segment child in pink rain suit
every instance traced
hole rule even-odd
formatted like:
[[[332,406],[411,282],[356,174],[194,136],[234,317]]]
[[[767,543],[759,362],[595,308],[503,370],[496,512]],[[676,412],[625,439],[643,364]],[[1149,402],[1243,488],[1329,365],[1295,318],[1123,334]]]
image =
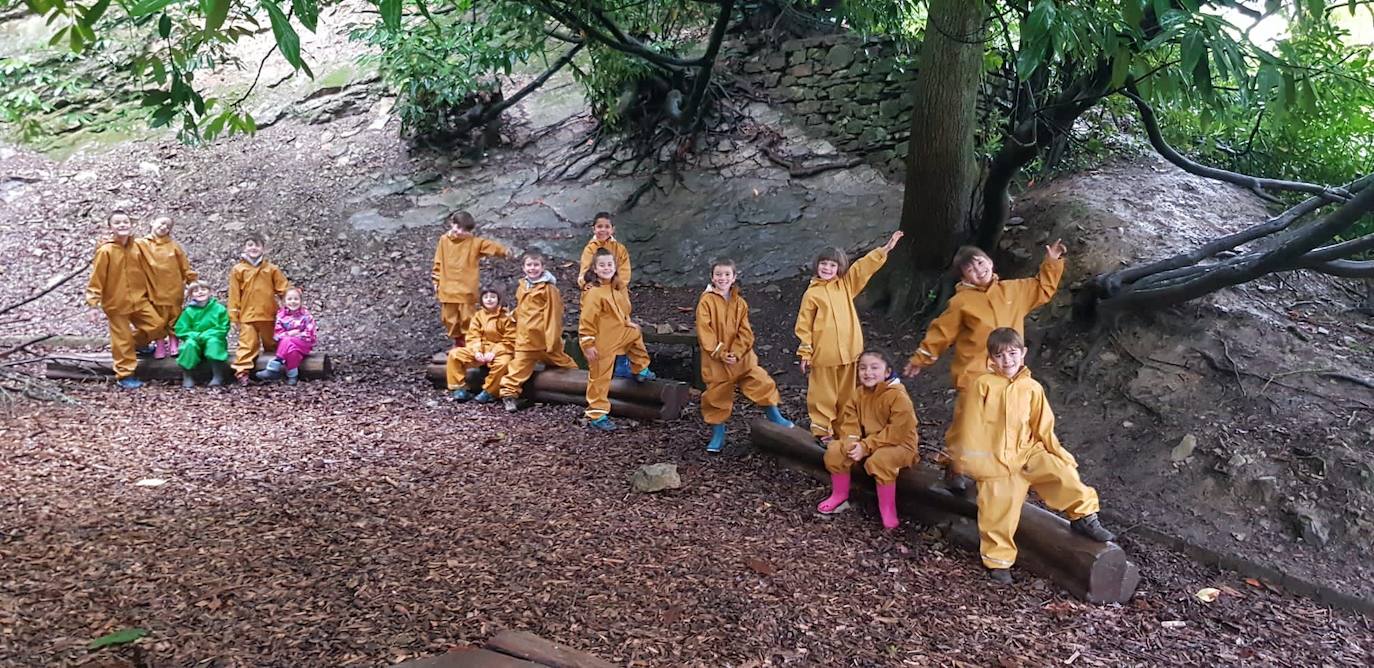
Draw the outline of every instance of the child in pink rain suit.
[[[282,304],[276,315],[274,334],[277,344],[274,358],[263,371],[256,375],[259,380],[272,381],[285,376],[288,385],[296,385],[299,374],[299,367],[303,359],[310,353],[317,341],[316,323],[312,315],[302,306],[302,293],[299,288],[291,287],[283,295]]]

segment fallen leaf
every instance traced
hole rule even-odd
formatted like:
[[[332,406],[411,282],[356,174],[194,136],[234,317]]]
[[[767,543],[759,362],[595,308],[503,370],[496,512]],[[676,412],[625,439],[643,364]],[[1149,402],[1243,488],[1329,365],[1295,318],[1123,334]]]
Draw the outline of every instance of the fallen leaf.
[[[1204,603],[1211,603],[1217,600],[1221,593],[1218,589],[1209,587],[1207,588],[1202,588],[1195,593],[1195,598]]]
[[[135,483],[136,486],[145,487],[158,487],[163,485],[167,482],[165,479],[155,478],[141,479]]]
[[[1258,579],[1252,578],[1246,578],[1244,581],[1250,586],[1259,588],[1264,586]]]
[[[748,567],[757,573],[766,576],[770,576],[776,573],[776,568],[770,563],[764,560],[750,557],[744,561]]]
[[[134,627],[120,630],[100,637],[90,642],[88,648],[93,650],[105,647],[121,645],[133,642],[147,635],[147,630],[140,628]]]

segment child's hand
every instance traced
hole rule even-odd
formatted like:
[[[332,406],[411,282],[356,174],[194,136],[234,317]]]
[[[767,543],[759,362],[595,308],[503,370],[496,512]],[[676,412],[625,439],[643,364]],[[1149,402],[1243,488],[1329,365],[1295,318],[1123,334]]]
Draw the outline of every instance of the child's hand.
[[[599,358],[599,354],[596,348],[593,346],[584,349],[584,355],[588,361],[594,361]]]
[[[904,236],[904,232],[899,230],[894,232],[888,241],[883,247],[888,252],[892,251],[900,240]]]
[[[733,353],[727,353],[724,360],[727,365],[733,365],[739,362],[739,358]]]
[[[848,451],[849,458],[856,462],[862,459],[864,455],[864,446],[856,440],[850,447]]]
[[[919,375],[923,368],[911,362],[908,362],[903,370],[903,376],[909,378],[913,378]]]
[[[99,324],[104,318],[104,314],[100,307],[96,306],[91,308],[88,312],[87,316],[89,321],[94,324]]]
[[[1046,246],[1046,253],[1048,258],[1054,260],[1058,260],[1063,258],[1067,251],[1067,249],[1061,238],[1057,239],[1053,244]]]
[[[641,329],[640,325],[639,324],[632,321],[627,321],[627,325],[632,328],[637,330]]]
[[[811,363],[807,360],[801,360],[799,363],[800,370],[804,375],[809,374],[811,367]]]

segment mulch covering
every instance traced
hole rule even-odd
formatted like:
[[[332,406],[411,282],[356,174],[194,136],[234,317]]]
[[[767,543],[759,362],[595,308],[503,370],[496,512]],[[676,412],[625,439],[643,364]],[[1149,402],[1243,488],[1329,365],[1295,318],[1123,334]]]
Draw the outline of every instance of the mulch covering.
[[[1374,663],[1374,633],[1369,620],[1202,567],[1126,536],[1123,543],[1147,575],[1140,594],[1124,607],[1083,605],[1026,572],[1010,590],[989,585],[975,557],[944,542],[933,530],[907,524],[894,536],[884,535],[871,508],[824,522],[811,516],[823,486],[750,450],[737,416],[726,455],[709,458],[702,450],[707,431],[694,419],[594,435],[580,426],[576,407],[537,407],[510,418],[499,407],[451,404],[413,378],[414,369],[377,367],[345,370],[337,382],[216,392],[153,386],[135,394],[88,386],[70,388],[82,402],[0,421],[0,666],[377,666],[484,640],[500,629],[520,629],[632,666],[1160,665],[1196,664],[1301,665]],[[678,462],[686,487],[660,495],[632,494],[625,478],[637,465],[661,461]],[[129,626],[149,631],[133,645],[89,651],[90,640]],[[1204,586],[1222,590],[1213,604],[1193,597]]]

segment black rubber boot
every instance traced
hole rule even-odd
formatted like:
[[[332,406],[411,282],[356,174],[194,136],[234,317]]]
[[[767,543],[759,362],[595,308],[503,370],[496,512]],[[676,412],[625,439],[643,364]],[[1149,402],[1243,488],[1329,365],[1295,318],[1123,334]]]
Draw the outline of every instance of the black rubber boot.
[[[221,362],[213,361],[210,362],[212,373],[212,377],[208,384],[209,387],[220,387],[224,385],[225,375],[224,377],[225,368],[225,364]]]
[[[1070,522],[1071,530],[1079,534],[1098,542],[1109,542],[1114,540],[1115,536],[1100,524],[1097,513],[1091,514]]]
[[[988,571],[989,578],[995,582],[1002,585],[1012,585],[1014,581],[1009,569],[1001,568],[990,568]]]

